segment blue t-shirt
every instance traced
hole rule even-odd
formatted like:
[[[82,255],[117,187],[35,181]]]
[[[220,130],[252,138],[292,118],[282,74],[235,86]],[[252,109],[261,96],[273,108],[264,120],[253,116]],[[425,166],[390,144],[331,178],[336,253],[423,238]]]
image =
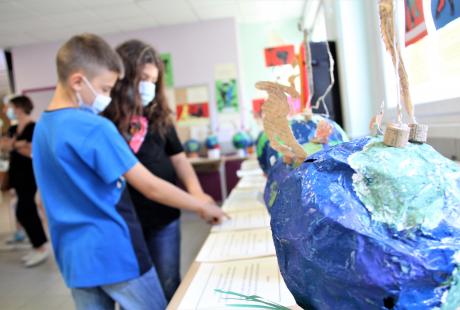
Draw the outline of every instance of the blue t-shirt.
[[[51,238],[57,262],[68,287],[92,287],[125,281],[138,277],[151,268],[151,264],[141,229],[122,176],[138,162],[136,158],[113,124],[109,120],[81,109],[69,108],[44,112],[35,129],[32,146],[34,171],[48,217]]]

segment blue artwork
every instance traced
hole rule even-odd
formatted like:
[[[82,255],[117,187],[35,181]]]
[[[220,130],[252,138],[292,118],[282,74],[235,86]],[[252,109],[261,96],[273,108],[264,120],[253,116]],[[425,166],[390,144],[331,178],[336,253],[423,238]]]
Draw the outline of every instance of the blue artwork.
[[[433,19],[436,29],[439,29],[452,21],[460,16],[460,0],[432,0],[431,7]]]
[[[304,148],[309,155],[324,148],[335,145],[344,141],[348,141],[348,137],[340,126],[332,120],[315,114],[312,119],[307,121],[302,119],[294,119],[290,121],[290,125],[296,139]],[[271,169],[281,155],[277,151],[270,147],[269,141],[265,133],[262,131],[257,140],[257,156],[259,164],[264,173],[268,174],[270,169]],[[320,121],[325,121],[332,127],[332,131],[330,135],[327,143],[323,144],[310,142],[314,139],[317,132],[317,126]]]
[[[427,144],[409,144],[404,148],[385,147],[381,138],[362,138],[320,151],[310,156],[298,167],[289,167],[278,161],[270,172],[266,192],[276,180],[278,186],[269,193],[268,200],[271,216],[271,226],[279,264],[284,280],[300,306],[306,309],[370,309],[428,309],[455,310],[460,304],[460,166],[442,156]]]

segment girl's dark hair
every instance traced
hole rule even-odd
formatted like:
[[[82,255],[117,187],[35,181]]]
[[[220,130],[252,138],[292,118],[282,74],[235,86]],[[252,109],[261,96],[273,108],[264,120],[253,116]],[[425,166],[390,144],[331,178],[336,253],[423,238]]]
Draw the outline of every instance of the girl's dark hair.
[[[123,79],[118,80],[111,92],[112,102],[102,114],[114,122],[120,132],[127,138],[129,137],[129,131],[130,121],[133,116],[143,114],[148,119],[149,125],[149,130],[157,132],[162,136],[166,134],[170,126],[173,126],[172,114],[166,98],[164,86],[164,65],[157,51],[151,46],[139,40],[129,40],[117,47],[116,50],[123,62],[125,70]],[[138,90],[143,68],[145,64],[152,64],[159,69],[158,79],[156,83],[156,91],[154,100],[148,106],[143,108],[141,98]]]
[[[11,99],[10,98],[10,103],[17,108],[18,108],[24,111],[25,114],[30,115],[34,107],[32,102],[30,98],[26,96],[20,95],[22,96],[16,96]]]

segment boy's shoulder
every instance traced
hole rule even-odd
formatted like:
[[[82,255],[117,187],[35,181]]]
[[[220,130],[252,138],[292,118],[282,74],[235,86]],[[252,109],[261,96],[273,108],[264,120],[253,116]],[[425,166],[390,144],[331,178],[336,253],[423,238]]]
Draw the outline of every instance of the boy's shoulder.
[[[50,134],[55,137],[59,137],[58,141],[66,140],[68,142],[72,141],[76,143],[96,133],[100,136],[101,135],[113,137],[115,135],[119,135],[118,130],[112,122],[106,118],[81,109],[66,109],[47,112],[44,113],[37,124],[36,132],[42,132],[46,137]]]
[[[56,126],[60,126],[62,130],[69,129],[75,129],[74,126],[83,126],[78,129],[89,129],[93,127],[98,127],[110,129],[114,129],[115,125],[111,121],[106,118],[101,116],[82,109],[70,108],[66,109],[52,111],[48,111],[44,112],[42,116],[38,122],[39,125]]]

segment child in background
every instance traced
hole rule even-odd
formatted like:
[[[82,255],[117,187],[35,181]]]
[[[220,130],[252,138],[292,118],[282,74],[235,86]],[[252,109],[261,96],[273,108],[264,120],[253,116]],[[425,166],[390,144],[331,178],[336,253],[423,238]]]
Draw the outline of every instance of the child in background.
[[[148,253],[141,229],[127,190],[125,180],[149,198],[175,207],[195,211],[209,222],[220,222],[225,215],[217,206],[190,199],[189,195],[168,183],[156,177],[140,164],[112,123],[97,114],[103,111],[111,101],[109,94],[117,79],[123,75],[123,66],[117,53],[100,37],[89,34],[74,36],[59,49],[57,56],[58,83],[52,101],[36,126],[33,142],[33,161],[35,174],[47,215],[55,256],[66,283],[71,289],[77,309],[113,309],[116,301],[124,309],[165,309],[166,302]]]
[[[10,127],[8,132],[8,136],[1,146],[10,152],[9,177],[9,184],[15,191],[17,196],[16,213],[16,217],[18,221],[24,229],[33,247],[31,251],[21,259],[26,267],[32,267],[43,263],[49,257],[49,251],[47,245],[47,237],[40,217],[35,199],[37,188],[32,166],[31,149],[31,145],[35,124],[31,116],[33,105],[32,101],[26,96],[15,96],[10,99],[7,114],[11,121],[17,121],[17,124]]]
[[[155,175],[173,184],[179,179],[189,194],[205,202],[213,203],[213,199],[204,193],[194,170],[185,155],[172,119],[172,114],[167,101],[164,86],[164,67],[159,55],[150,45],[138,40],[130,40],[120,45],[116,50],[122,59],[125,70],[125,76],[117,82],[111,93],[112,102],[103,114],[114,122],[124,137],[128,140],[131,147],[142,164]],[[180,210],[174,209],[167,205],[152,201],[134,188],[130,188],[130,193],[143,229],[144,236],[152,259],[157,272],[167,300],[170,300],[180,283]]]

